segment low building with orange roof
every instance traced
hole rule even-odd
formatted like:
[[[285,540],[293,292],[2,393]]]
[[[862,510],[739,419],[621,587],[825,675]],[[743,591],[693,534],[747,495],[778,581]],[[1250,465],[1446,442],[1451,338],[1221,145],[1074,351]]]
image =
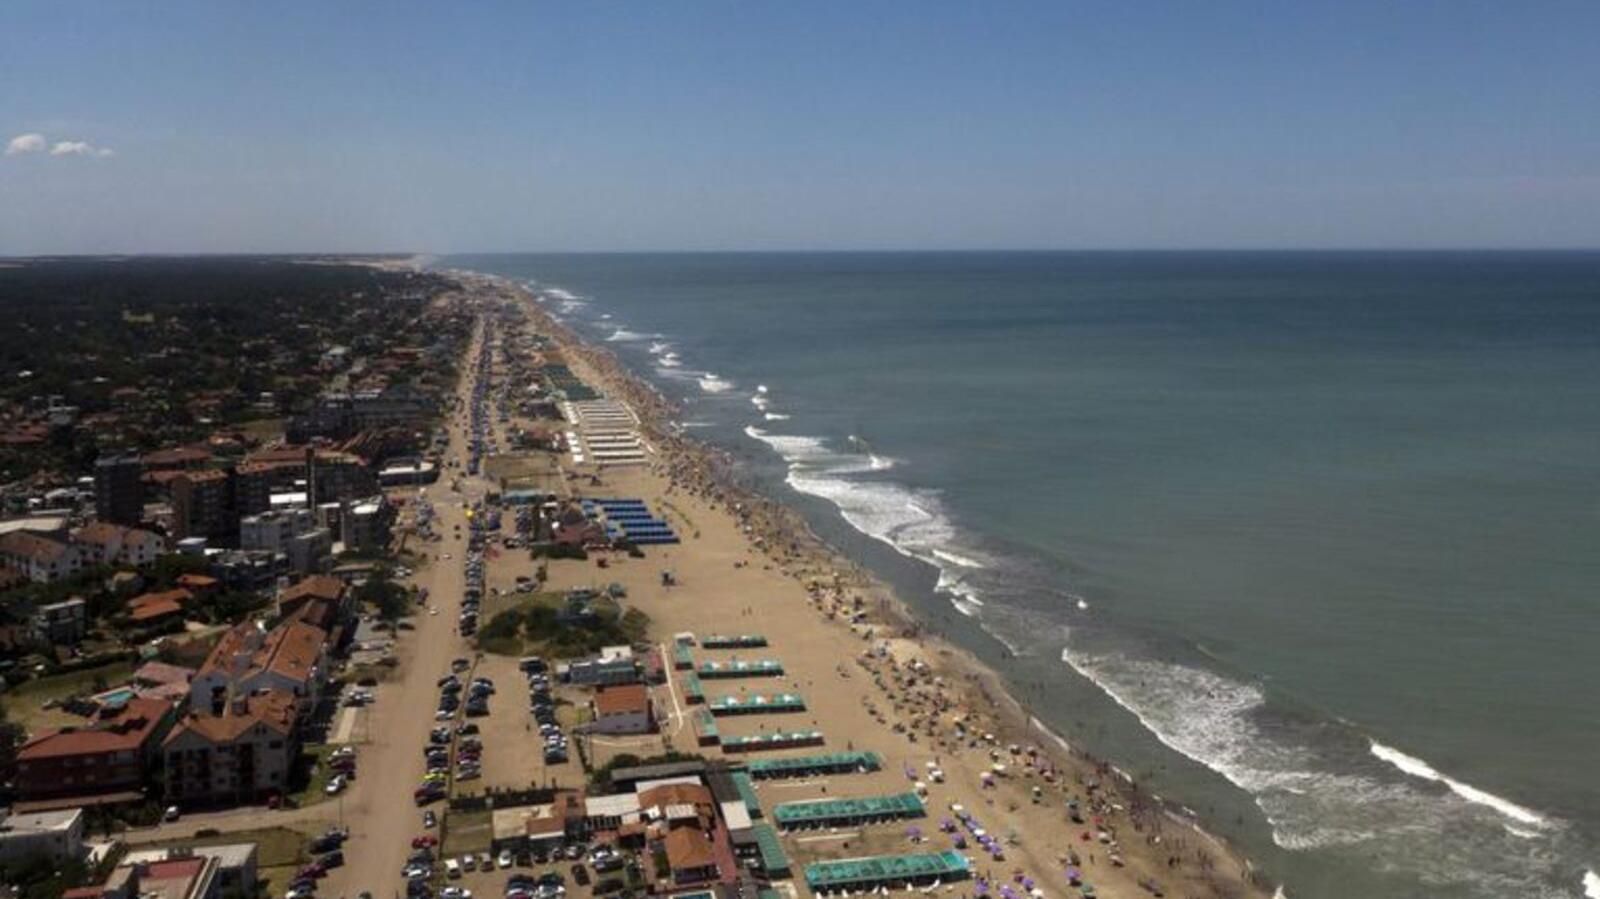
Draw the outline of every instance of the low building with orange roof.
[[[182,616],[187,605],[195,597],[185,589],[179,588],[165,591],[141,594],[130,599],[127,604],[129,620],[137,626],[145,627],[161,623]]]
[[[593,732],[608,734],[642,734],[654,732],[656,727],[653,707],[648,690],[643,684],[625,684],[598,687],[593,702],[594,719],[589,727]]]

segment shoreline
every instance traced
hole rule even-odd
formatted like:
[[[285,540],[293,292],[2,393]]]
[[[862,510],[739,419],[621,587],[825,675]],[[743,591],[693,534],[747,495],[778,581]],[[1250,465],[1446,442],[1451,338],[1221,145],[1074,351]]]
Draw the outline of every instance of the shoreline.
[[[1238,848],[1207,831],[1192,810],[1149,793],[1108,760],[1090,755],[1034,714],[1000,672],[979,659],[971,649],[932,631],[903,598],[861,563],[821,538],[800,511],[770,496],[739,473],[732,453],[689,436],[679,422],[680,408],[605,345],[586,339],[562,322],[555,321],[528,289],[512,278],[471,271],[470,277],[486,279],[519,298],[538,328],[550,336],[572,364],[590,370],[597,384],[631,405],[640,418],[640,434],[656,454],[651,469],[668,477],[675,488],[704,497],[733,517],[767,569],[804,587],[827,618],[862,616],[867,638],[911,642],[961,690],[993,715],[994,745],[1028,745],[1029,753],[1048,759],[1049,768],[1069,774],[1061,782],[1100,783],[1114,799],[1108,806],[1126,811],[1126,819],[1151,847],[1170,837],[1164,824],[1180,830],[1176,843],[1198,845],[1191,853],[1196,859],[1221,858],[1224,863],[1199,862],[1200,874],[1184,881],[1211,887],[1213,895],[1271,895],[1277,885],[1267,881]],[[1130,839],[1126,852],[1131,856],[1139,850]]]

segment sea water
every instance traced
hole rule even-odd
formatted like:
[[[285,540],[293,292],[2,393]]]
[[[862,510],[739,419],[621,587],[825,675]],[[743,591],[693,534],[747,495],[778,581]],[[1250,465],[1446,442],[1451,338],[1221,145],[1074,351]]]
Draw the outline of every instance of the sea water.
[[[685,426],[736,453],[754,480],[803,509],[820,532],[894,582],[930,624],[1001,668],[1030,712],[1234,841],[1292,897],[1584,896],[1600,889],[1600,667],[1600,255],[1579,253],[934,253],[922,254],[530,255],[444,258],[439,264],[507,275],[540,291],[547,308],[682,402]]]

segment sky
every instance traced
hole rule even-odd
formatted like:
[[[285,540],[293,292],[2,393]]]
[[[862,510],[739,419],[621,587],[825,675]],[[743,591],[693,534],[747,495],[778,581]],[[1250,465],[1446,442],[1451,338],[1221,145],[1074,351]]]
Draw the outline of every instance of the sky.
[[[1350,1],[1331,2],[852,2],[372,3],[93,2],[6,0],[0,21],[0,254],[167,252],[361,252],[1084,248],[1287,248],[1600,247],[1600,2]]]

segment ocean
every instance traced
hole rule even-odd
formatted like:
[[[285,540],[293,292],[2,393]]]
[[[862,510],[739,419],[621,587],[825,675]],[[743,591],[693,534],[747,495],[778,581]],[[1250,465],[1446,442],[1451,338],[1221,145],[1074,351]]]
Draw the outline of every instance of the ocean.
[[[891,581],[923,619],[999,668],[1040,721],[1116,764],[1238,845],[1292,897],[1600,897],[1600,708],[1600,253],[1043,253],[551,255],[450,256],[437,264],[504,275],[540,290],[547,308],[681,402],[685,429],[734,453],[751,481],[802,510],[821,534]]]

